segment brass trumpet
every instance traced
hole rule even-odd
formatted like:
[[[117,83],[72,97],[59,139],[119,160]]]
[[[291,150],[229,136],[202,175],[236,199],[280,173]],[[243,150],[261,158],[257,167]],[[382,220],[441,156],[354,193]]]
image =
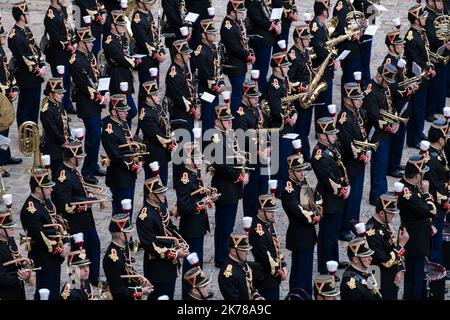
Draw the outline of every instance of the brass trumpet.
[[[143,276],[138,274],[130,274],[128,275],[121,275],[121,278],[124,279],[128,279],[128,280],[137,282],[141,287],[150,286],[152,286],[149,280]]]
[[[374,143],[370,143],[366,140],[367,141],[362,141],[354,140],[353,142],[355,146],[365,149],[365,150],[369,149],[373,149],[375,151],[377,150],[379,146],[379,142]]]
[[[217,188],[210,187],[212,188],[205,187],[201,187],[195,191],[191,193],[191,196],[193,196],[197,194],[203,194],[207,196],[201,200],[205,202],[206,202],[209,208],[212,208],[213,203],[221,196],[221,193],[218,193],[218,192]]]
[[[392,113],[388,112],[387,110],[381,109],[379,111],[382,116],[383,116],[385,121],[391,124],[396,124],[400,123],[407,124],[407,123],[409,120],[408,118],[404,118]]]
[[[87,183],[83,181],[83,185],[87,192],[96,195],[102,196],[106,196],[108,191],[107,190],[106,188],[99,186]]]

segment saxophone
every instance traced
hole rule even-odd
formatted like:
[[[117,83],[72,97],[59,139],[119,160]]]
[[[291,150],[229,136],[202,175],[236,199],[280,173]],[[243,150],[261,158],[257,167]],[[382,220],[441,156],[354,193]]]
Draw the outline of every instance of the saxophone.
[[[300,100],[300,106],[304,109],[308,109],[314,102],[317,98],[319,94],[327,89],[327,83],[324,81],[320,81],[322,78],[326,69],[328,66],[332,57],[336,54],[336,50],[334,48],[330,48],[329,53],[320,66],[316,74],[311,82],[308,87],[307,91],[303,95]]]

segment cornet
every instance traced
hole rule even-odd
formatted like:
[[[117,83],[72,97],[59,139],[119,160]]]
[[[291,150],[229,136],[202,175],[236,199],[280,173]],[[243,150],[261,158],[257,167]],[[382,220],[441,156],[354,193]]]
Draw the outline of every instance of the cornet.
[[[375,151],[377,150],[379,146],[379,142],[374,143],[370,143],[367,141],[363,141],[353,140],[354,145],[358,147],[362,148],[366,150],[367,149],[373,149]]]
[[[389,112],[387,110],[381,109],[379,111],[382,116],[383,116],[385,121],[391,124],[397,124],[401,123],[406,124],[410,120],[407,118],[403,118],[399,116]]]

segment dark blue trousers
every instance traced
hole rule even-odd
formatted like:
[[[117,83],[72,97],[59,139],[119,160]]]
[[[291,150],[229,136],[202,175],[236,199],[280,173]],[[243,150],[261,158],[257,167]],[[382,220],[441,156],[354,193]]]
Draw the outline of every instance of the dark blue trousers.
[[[429,260],[436,263],[443,265],[444,260],[443,253],[443,237],[444,217],[445,215],[438,212],[438,214],[433,220],[433,224],[436,228],[437,229],[437,233],[432,237],[432,245],[431,250],[429,256]]]
[[[314,103],[315,103],[314,108],[315,124],[317,120],[323,117],[327,117],[329,116],[328,109],[328,105],[332,104],[333,83],[333,79],[326,80],[327,84],[327,90],[321,92]]]
[[[421,85],[419,90],[412,94],[411,99],[411,114],[410,119],[407,125],[407,146],[413,146],[419,144],[422,139],[423,132],[424,128],[424,123],[426,103],[427,94],[428,90],[428,84],[426,83],[423,85]]]
[[[363,194],[364,184],[364,171],[362,174],[350,177],[349,178],[351,189],[349,197],[346,199],[345,203],[344,212],[342,216],[341,225],[341,234],[345,234],[350,232],[350,221],[355,220],[359,221],[361,202]]]
[[[70,74],[69,65],[68,61],[64,64],[65,68],[63,79],[63,83],[65,91],[62,101],[64,108],[67,112],[73,112],[74,108],[71,99],[71,89],[70,91],[71,79]],[[59,77],[56,67],[58,66],[56,65],[51,65],[51,70],[53,78],[54,77]]]
[[[436,113],[442,114],[445,106],[446,98],[446,66],[435,66],[436,75],[430,79],[429,89],[428,87],[426,102],[426,112],[425,117],[432,116]]]
[[[278,186],[282,186],[287,179],[288,178],[287,165],[287,157],[293,154],[292,139],[284,138],[280,138],[280,147],[278,163],[279,161],[279,167],[278,172],[273,171],[273,173],[275,177],[278,181]],[[274,159],[275,155],[272,155],[272,156],[271,160],[273,164],[276,160]]]
[[[130,130],[132,126],[132,121],[135,116],[137,115],[137,108],[131,93],[127,95],[127,102],[130,108],[129,112],[128,110],[127,120]]]
[[[294,132],[298,134],[301,140],[302,144],[302,152],[305,161],[310,162],[310,150],[309,137],[312,119],[313,107],[307,108],[309,109],[304,109],[300,107],[298,102],[296,102],[295,105],[298,111],[299,109],[298,118],[294,128]]]
[[[256,70],[260,70],[260,74],[258,83],[259,90],[264,96],[267,82],[267,77],[270,63],[271,59],[272,45],[263,47],[255,48],[254,50],[256,59],[252,69]]]
[[[243,205],[243,212],[244,216],[249,216],[255,218],[257,214],[258,206],[258,197],[263,194],[267,194],[268,188],[268,180],[269,180],[267,175],[261,175],[261,167],[257,164],[254,171],[250,171],[249,182],[244,186]]]
[[[92,53],[97,57],[98,53],[101,49],[102,45],[102,35],[99,35],[95,40],[93,43]]]
[[[245,74],[241,75],[232,77],[228,77],[232,88],[231,97],[231,101],[230,106],[233,114],[235,113],[242,99],[242,90],[243,84],[245,80]]]
[[[60,289],[61,267],[57,266],[56,268],[50,271],[36,271],[36,288],[35,293],[34,300],[40,300],[39,289],[47,288],[50,291],[49,300],[60,300]]]
[[[450,97],[450,63],[447,63],[446,68],[447,81],[446,88],[446,97]]]
[[[371,172],[371,182],[370,195],[369,200],[372,202],[376,202],[381,195],[387,191],[387,180],[386,176],[387,172],[388,162],[390,145],[391,141],[388,139],[386,140],[379,141],[379,145],[378,150],[372,153]],[[352,187],[351,194],[353,191]]]
[[[201,111],[202,115],[201,114],[202,128],[202,132],[206,132],[206,130],[214,128],[215,112],[214,110],[217,105],[219,105],[219,98],[218,96],[212,101],[214,102],[209,103],[203,100],[201,100],[202,107]]]
[[[126,188],[110,188],[112,195],[112,207],[113,211],[112,214],[115,215],[113,214],[123,213],[121,202],[124,199],[131,199],[131,203],[132,207],[130,213],[130,223],[132,222],[132,218],[134,205],[134,201],[135,183],[131,186]]]
[[[406,134],[406,125],[400,123],[399,129],[396,134],[392,136],[389,150],[389,154],[388,167],[387,172],[390,173],[400,169],[401,162],[403,150]]]
[[[18,100],[16,118],[18,128],[24,121],[32,121],[38,124],[39,110],[40,110],[41,86],[37,87],[31,88],[20,88],[20,92]]]
[[[352,74],[356,71],[361,71],[362,73],[361,57],[357,58],[352,58],[346,57],[345,59],[341,61],[342,72],[341,83],[341,91],[343,94],[344,90],[344,85],[349,82],[355,82],[354,75]]]
[[[327,274],[326,262],[330,260],[339,261],[338,240],[340,225],[342,218],[342,212],[336,212],[334,213],[324,213],[323,217],[319,223],[318,246],[317,252],[318,258],[318,272],[321,274]]]
[[[406,254],[405,259],[405,270],[406,268],[404,279],[404,293],[403,300],[421,300],[423,297],[423,286],[425,275],[424,271],[425,263],[425,257],[412,257]]]
[[[362,88],[366,88],[368,84],[369,84],[371,80],[370,71],[370,67],[373,38],[373,36],[364,35],[359,42],[363,42],[360,44],[361,52],[361,73],[362,71],[361,86]]]
[[[83,176],[94,176],[95,171],[99,170],[98,160],[99,152],[101,137],[101,119],[100,115],[90,117],[82,119],[86,130],[85,134],[84,149],[86,154],[81,171]]]
[[[176,278],[173,278],[175,279],[169,281],[157,283],[153,283],[154,288],[153,289],[152,293],[148,296],[147,300],[157,300],[160,296],[165,295],[169,296],[169,300],[173,300],[176,282]]]
[[[204,240],[204,236],[197,238],[185,238],[186,241],[189,245],[189,250],[192,254],[192,252],[196,252],[198,256],[201,269],[202,267],[203,269],[203,262]],[[188,284],[184,281],[183,277],[181,277],[182,285],[182,299],[185,300],[188,298],[188,293],[190,288]],[[189,270],[192,268],[192,265],[188,262],[186,258],[183,261],[182,273],[183,275]]]
[[[310,247],[312,248],[302,250],[298,250],[292,251],[291,271],[289,281],[289,289],[291,290],[295,288],[302,288],[312,296],[312,285],[313,265],[314,247]]]
[[[214,237],[215,251],[214,262],[218,264],[223,264],[224,260],[228,255],[228,249],[227,245],[230,235],[233,231],[236,215],[238,203],[234,204],[226,205],[216,205],[215,218],[215,228]]]
[[[84,248],[86,251],[87,258],[91,261],[90,268],[89,282],[97,287],[100,276],[100,254],[101,250],[100,241],[95,225],[91,230],[83,232],[84,238]]]
[[[0,165],[4,165],[6,162],[11,156],[10,148],[9,147],[5,150],[1,148],[0,149]],[[0,132],[0,136],[1,135],[5,137],[8,137],[9,135],[9,129]]]
[[[259,293],[267,300],[273,301],[280,300],[280,289],[278,285],[277,287],[269,289],[263,290],[258,290]]]

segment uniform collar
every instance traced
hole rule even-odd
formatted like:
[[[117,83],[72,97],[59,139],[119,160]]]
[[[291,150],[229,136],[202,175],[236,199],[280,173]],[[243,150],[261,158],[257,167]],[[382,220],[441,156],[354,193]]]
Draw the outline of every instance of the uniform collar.
[[[400,58],[400,55],[393,53],[389,51],[388,55],[395,58]]]
[[[257,215],[256,218],[262,222],[267,225],[270,225],[270,222],[265,220]]]
[[[352,263],[349,265],[355,270],[362,274],[364,276],[368,276],[368,272],[360,269],[357,267]]]
[[[121,245],[120,245],[113,240],[111,240],[112,244],[113,244],[121,249],[125,250],[125,244]]]
[[[411,29],[412,29],[419,32],[423,32],[424,29],[420,26],[412,25],[411,24]]]
[[[160,210],[160,207],[159,206],[148,201],[148,199],[146,199],[145,202],[147,204],[151,207],[157,209],[155,210]]]

